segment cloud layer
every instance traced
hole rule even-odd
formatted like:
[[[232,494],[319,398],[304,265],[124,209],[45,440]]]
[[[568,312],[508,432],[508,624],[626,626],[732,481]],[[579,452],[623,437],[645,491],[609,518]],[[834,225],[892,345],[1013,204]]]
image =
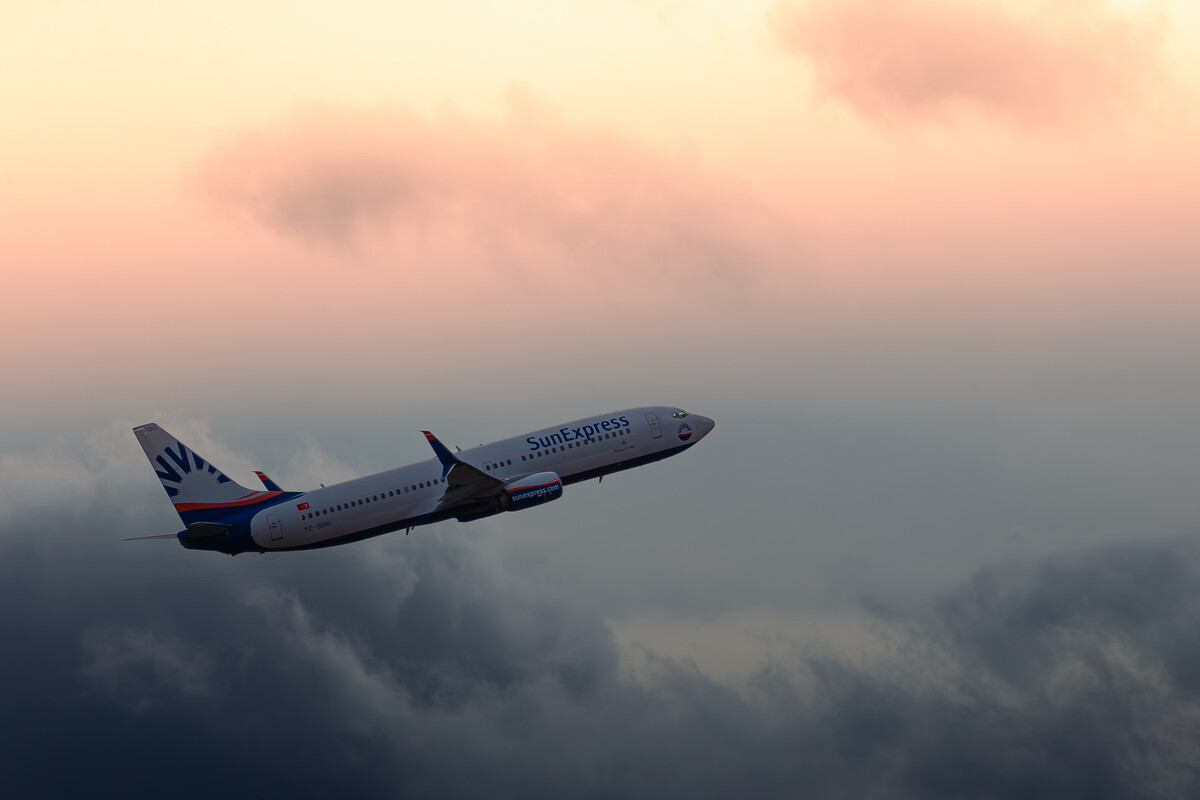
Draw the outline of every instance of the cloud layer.
[[[819,93],[842,101],[867,116],[888,120],[945,119],[961,111],[1018,123],[1046,124],[1110,115],[1142,100],[1149,84],[1158,79],[1158,58],[1164,30],[1162,12],[1151,8],[1137,14],[1121,13],[1104,0],[1069,0],[1055,3],[986,1],[965,3],[948,0],[806,0],[779,0],[769,17],[778,41],[789,52],[811,63]]]
[[[653,651],[622,652],[606,624],[501,563],[476,526],[449,526],[323,552],[229,559],[184,552],[169,542],[119,543],[116,534],[151,523],[128,510],[141,494],[122,477],[109,480],[91,508],[19,507],[0,535],[0,632],[20,650],[0,666],[5,714],[0,761],[15,796],[77,796],[100,784],[125,796],[208,796],[234,785],[263,796],[322,796],[335,791],[369,797],[413,794],[527,796],[533,790],[567,796],[718,797],[752,786],[759,797],[876,797],[1185,796],[1199,789],[1198,756],[1189,744],[1200,731],[1200,652],[1189,633],[1200,623],[1200,550],[1190,542],[1118,545],[1053,559],[984,569],[913,616],[876,616],[876,658],[858,659],[824,649],[798,648],[798,657],[765,663],[746,681],[722,681]],[[81,474],[93,472],[95,458],[78,455]]]
[[[413,258],[406,269],[461,260],[522,277],[560,273],[593,278],[599,290],[607,279],[637,275],[695,279],[728,287],[763,269],[783,267],[795,253],[794,234],[784,220],[741,185],[713,174],[692,157],[647,149],[613,134],[562,125],[555,112],[526,90],[509,91],[509,119],[497,123],[473,121],[450,114],[430,118],[392,108],[313,107],[241,136],[210,153],[197,170],[197,187],[213,202],[307,245],[352,251],[385,241]]]

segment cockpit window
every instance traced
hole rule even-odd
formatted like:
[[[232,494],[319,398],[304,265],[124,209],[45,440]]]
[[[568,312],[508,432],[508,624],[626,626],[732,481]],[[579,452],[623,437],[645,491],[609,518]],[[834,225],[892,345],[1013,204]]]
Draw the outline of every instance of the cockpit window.
[[[677,411],[672,413],[672,417],[681,419],[688,416],[688,412],[680,410],[682,411]]]

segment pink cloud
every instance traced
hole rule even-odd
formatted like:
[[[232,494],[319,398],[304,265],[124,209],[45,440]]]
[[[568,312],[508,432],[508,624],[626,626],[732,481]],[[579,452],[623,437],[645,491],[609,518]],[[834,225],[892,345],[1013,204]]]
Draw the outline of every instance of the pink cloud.
[[[211,152],[197,170],[199,188],[212,202],[307,246],[348,251],[383,245],[428,259],[466,248],[493,267],[538,272],[562,270],[584,275],[641,273],[693,278],[695,282],[738,283],[770,267],[781,267],[798,252],[791,225],[746,187],[710,171],[694,157],[641,146],[610,133],[568,126],[529,92],[513,90],[507,120],[483,123],[448,114],[431,118],[393,108],[314,107],[246,133]]]
[[[772,28],[783,48],[813,65],[818,91],[874,118],[943,118],[964,111],[1026,123],[1052,123],[1117,112],[1137,104],[1159,76],[1158,58],[1166,21],[1160,9],[1134,14],[1120,13],[1102,0],[1059,0],[1053,3],[988,0],[779,0],[769,16]]]

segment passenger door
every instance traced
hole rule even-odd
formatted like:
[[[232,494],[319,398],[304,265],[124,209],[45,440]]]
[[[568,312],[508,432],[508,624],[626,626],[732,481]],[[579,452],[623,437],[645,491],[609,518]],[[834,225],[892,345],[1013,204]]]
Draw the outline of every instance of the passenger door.
[[[662,431],[658,418],[655,412],[648,412],[646,416],[651,432],[652,438],[657,439],[662,437]]]

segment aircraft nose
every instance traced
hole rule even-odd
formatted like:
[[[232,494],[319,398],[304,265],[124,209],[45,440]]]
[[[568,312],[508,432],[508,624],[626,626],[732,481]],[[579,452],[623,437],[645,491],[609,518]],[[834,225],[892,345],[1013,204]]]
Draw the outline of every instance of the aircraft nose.
[[[701,438],[711,432],[715,426],[715,421],[708,417],[700,415],[694,415],[695,419],[693,424],[698,430]]]

